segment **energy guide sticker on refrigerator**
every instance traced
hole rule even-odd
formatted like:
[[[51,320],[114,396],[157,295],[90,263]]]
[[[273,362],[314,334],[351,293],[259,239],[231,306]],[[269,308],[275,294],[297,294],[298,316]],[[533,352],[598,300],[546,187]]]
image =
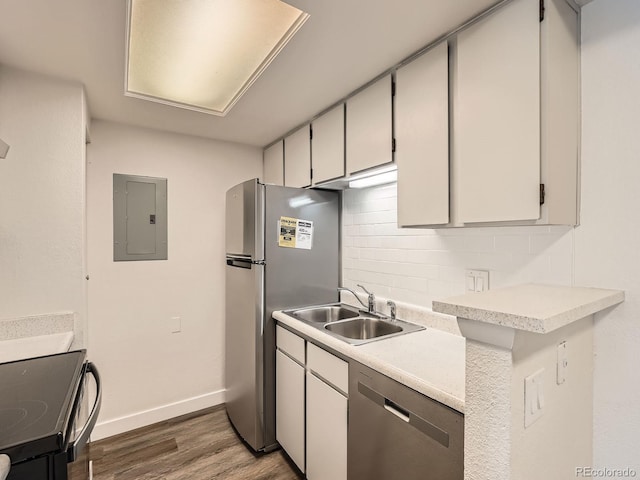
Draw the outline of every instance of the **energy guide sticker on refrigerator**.
[[[313,221],[297,219],[288,217],[281,217],[278,223],[278,229],[279,233],[278,238],[278,247],[305,249],[309,250],[312,248],[313,238]]]

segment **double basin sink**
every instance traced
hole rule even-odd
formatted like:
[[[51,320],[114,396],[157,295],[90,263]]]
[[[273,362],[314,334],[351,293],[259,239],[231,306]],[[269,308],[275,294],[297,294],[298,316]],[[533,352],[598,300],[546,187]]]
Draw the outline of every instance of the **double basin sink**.
[[[343,304],[331,304],[290,310],[283,312],[301,321],[330,335],[352,344],[357,345],[425,329],[422,326],[396,319],[391,319],[381,315],[361,311],[354,307]]]

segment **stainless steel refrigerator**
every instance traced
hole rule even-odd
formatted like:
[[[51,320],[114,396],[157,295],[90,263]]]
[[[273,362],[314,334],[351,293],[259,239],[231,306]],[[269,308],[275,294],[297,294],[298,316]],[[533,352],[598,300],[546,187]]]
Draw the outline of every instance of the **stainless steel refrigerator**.
[[[225,340],[226,406],[228,415],[235,428],[248,444],[256,451],[269,451],[277,446],[275,431],[275,327],[271,314],[276,310],[338,301],[337,288],[339,284],[340,192],[291,188],[261,184],[255,178],[231,188],[226,195],[226,299]]]

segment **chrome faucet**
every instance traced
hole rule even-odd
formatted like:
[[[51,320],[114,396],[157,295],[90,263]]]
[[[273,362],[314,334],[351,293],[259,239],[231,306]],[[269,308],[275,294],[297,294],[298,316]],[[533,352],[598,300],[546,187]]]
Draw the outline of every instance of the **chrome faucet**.
[[[356,285],[363,289],[368,295],[368,305],[364,303],[356,293],[352,290],[348,288],[344,287],[337,287],[338,292],[342,291],[346,291],[350,292],[363,307],[366,308],[368,313],[375,313],[375,298],[374,294],[369,292],[361,285]]]
[[[390,317],[391,321],[395,321],[396,320],[396,316],[397,308],[395,302],[388,300],[386,305],[390,307]]]

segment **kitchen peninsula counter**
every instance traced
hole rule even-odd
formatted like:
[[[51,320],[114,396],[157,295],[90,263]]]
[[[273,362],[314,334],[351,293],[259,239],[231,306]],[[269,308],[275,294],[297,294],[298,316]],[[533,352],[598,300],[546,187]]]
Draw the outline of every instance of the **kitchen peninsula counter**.
[[[624,301],[624,291],[594,288],[528,284],[474,293],[470,293],[433,302],[433,311],[456,316],[461,333],[466,338],[465,407],[465,480],[564,478],[575,476],[576,466],[593,464],[592,450],[593,420],[594,323],[596,316]]]
[[[536,333],[546,334],[581,319],[624,301],[624,291],[595,288],[528,284],[492,290],[480,293],[470,293],[433,302],[433,311],[471,320]]]

